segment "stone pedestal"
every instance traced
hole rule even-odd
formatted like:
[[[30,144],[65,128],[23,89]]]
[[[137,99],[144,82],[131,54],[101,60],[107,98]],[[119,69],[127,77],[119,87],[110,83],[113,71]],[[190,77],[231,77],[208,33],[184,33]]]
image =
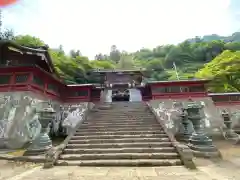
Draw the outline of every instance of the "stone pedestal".
[[[226,127],[226,131],[224,133],[225,138],[228,140],[237,140],[239,139],[239,135],[237,133],[236,134],[232,128],[232,123],[230,115],[227,111],[223,110],[222,112],[222,116],[224,121],[224,123]]]
[[[52,142],[48,135],[49,129],[49,125],[52,120],[53,120],[55,113],[56,113],[52,107],[48,107],[43,109],[38,112],[39,114],[39,121],[41,124],[41,131],[39,135],[32,143],[28,148],[25,154],[26,155],[38,155],[43,154],[47,151],[52,147]]]
[[[191,122],[188,118],[188,115],[186,109],[182,108],[180,116],[181,122],[183,127],[182,131],[179,132],[177,136],[178,140],[185,142],[188,142],[193,132],[191,128]]]
[[[217,149],[213,144],[211,139],[208,137],[204,131],[202,122],[203,120],[200,114],[201,109],[202,111],[203,106],[192,102],[191,104],[188,104],[187,109],[188,117],[189,119],[192,123],[195,131],[190,137],[188,145],[191,150],[192,148],[193,153],[195,156],[204,157],[221,157],[220,153]]]
[[[3,138],[2,136],[0,139],[0,149],[6,149],[5,140],[4,136]]]

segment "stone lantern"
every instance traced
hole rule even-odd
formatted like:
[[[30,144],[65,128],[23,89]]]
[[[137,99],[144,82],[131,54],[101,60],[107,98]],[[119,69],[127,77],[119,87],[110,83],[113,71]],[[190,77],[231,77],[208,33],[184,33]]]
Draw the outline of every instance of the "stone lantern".
[[[181,122],[183,126],[183,130],[182,131],[178,133],[178,138],[179,140],[184,142],[188,142],[193,132],[191,125],[191,121],[188,118],[188,114],[186,109],[184,108],[182,108],[181,111],[180,116]]]
[[[231,116],[226,110],[223,110],[222,113],[221,112],[224,122],[224,123],[226,127],[227,128],[225,133],[224,135],[226,139],[233,140],[237,140],[239,139],[239,135],[233,131],[235,130],[232,129],[232,125]]]
[[[220,152],[217,149],[213,144],[211,139],[208,137],[204,131],[202,121],[203,123],[203,117],[201,117],[201,113],[200,113],[203,107],[203,106],[199,104],[194,102],[190,102],[187,106],[188,119],[192,122],[194,130],[195,130],[192,134],[189,140],[188,147],[193,150],[194,155],[198,156],[207,157],[218,157],[220,156]]]
[[[48,134],[49,132],[49,126],[51,122],[55,117],[56,112],[54,110],[51,106],[52,105],[48,105],[48,107],[42,108],[42,109],[38,111],[39,117],[38,119],[41,125],[41,130],[39,136],[35,139],[34,139],[32,143],[28,148],[26,154],[29,155],[35,155],[42,154],[49,150],[52,146],[52,142]]]

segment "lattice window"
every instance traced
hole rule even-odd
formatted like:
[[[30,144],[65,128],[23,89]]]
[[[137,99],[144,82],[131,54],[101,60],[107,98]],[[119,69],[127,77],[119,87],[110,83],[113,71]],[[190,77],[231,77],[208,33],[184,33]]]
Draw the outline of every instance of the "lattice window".
[[[168,92],[166,87],[153,87],[152,89],[152,93],[156,94],[157,93],[164,93]]]
[[[169,92],[174,93],[180,93],[181,91],[180,87],[178,86],[171,86],[173,87],[168,87]]]
[[[189,92],[204,92],[205,90],[204,86],[190,86],[189,88]]]
[[[34,75],[33,78],[33,83],[34,83],[39,86],[44,87],[44,82],[41,78]]]
[[[11,75],[0,75],[0,84],[9,84],[10,82]]]
[[[230,96],[229,97],[230,101],[240,101],[240,95],[232,95]]]
[[[229,96],[212,96],[212,100],[215,102],[224,102],[229,101]]]
[[[30,74],[19,74],[15,76],[15,82],[18,83],[22,83],[27,82],[29,75]]]
[[[88,90],[80,90],[82,91],[77,91],[72,93],[72,94],[69,95],[72,97],[79,97],[88,96]]]
[[[48,90],[50,90],[56,93],[59,93],[59,90],[57,86],[53,84],[48,84]]]
[[[91,96],[94,97],[100,97],[100,95],[101,91],[98,89],[95,89],[91,90]]]
[[[185,87],[181,87],[181,91],[184,92],[189,92],[189,88],[184,86]]]

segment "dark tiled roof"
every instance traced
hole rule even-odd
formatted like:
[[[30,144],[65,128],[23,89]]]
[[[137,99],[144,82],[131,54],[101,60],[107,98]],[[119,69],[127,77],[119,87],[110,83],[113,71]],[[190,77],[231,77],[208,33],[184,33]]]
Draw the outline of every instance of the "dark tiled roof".
[[[38,54],[43,54],[46,58],[45,60],[51,72],[52,73],[56,75],[57,75],[56,71],[52,62],[52,60],[48,51],[48,46],[32,47],[23,46],[18,44],[13,41],[7,40],[1,40],[0,43],[0,54],[2,50],[2,48],[7,47],[12,47],[20,51],[25,53]],[[1,62],[1,58],[0,60]]]

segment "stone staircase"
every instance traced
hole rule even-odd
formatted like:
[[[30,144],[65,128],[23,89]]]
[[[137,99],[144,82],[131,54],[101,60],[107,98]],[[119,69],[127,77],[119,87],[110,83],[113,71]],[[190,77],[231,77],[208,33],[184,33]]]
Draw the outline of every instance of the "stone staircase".
[[[143,103],[118,102],[112,104],[111,108],[95,107],[90,114],[87,120],[83,122],[62,153],[56,163],[56,165],[69,165],[92,166],[170,166],[183,165],[179,155],[160,125],[155,118],[155,117],[149,109],[147,105]]]

